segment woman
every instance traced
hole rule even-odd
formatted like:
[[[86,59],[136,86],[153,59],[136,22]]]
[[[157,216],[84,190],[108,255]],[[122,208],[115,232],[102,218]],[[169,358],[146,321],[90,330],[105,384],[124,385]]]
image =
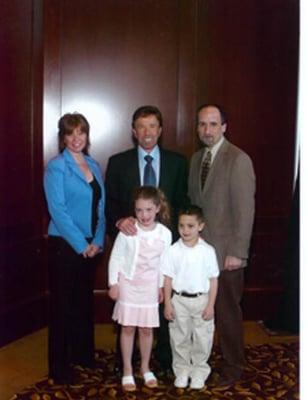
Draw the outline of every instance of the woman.
[[[97,162],[88,155],[89,139],[89,123],[83,115],[76,113],[64,115],[59,121],[59,144],[60,154],[49,162],[46,169],[44,180],[44,185],[49,211],[51,218],[48,230],[49,240],[49,258],[50,313],[49,332],[49,377],[59,384],[71,383],[71,364],[77,364],[87,368],[94,365],[94,349],[93,290],[95,270],[94,258],[102,249],[104,239],[105,227],[104,207],[105,201],[104,186],[100,168]]]

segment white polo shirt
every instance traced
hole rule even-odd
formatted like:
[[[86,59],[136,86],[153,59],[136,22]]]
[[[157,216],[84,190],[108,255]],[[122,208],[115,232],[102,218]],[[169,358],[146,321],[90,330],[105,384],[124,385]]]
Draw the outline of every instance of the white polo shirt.
[[[218,277],[219,271],[215,249],[201,238],[200,237],[196,245],[192,247],[186,246],[181,238],[169,248],[162,260],[162,271],[164,275],[172,278],[172,289],[178,292],[184,291],[192,294],[201,292],[204,293],[208,293],[210,286],[210,278]]]

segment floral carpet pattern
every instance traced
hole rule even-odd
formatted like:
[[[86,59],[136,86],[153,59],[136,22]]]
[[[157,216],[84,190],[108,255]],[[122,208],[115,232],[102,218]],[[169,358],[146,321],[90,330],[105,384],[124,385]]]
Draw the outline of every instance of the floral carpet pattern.
[[[214,373],[202,390],[178,389],[173,386],[173,379],[159,378],[159,387],[151,390],[144,386],[140,376],[136,375],[137,391],[128,393],[123,392],[120,385],[120,379],[114,375],[114,353],[98,351],[96,357],[97,368],[92,370],[75,366],[74,371],[74,385],[55,385],[47,378],[25,389],[14,396],[12,400],[101,400],[165,400],[169,399],[194,400],[227,400],[231,399],[260,400],[294,400],[299,399],[298,364],[299,344],[295,343],[252,346],[246,346],[246,354],[247,364],[242,379],[232,386],[224,387],[218,387],[213,383],[218,374]],[[217,370],[221,357],[218,347],[214,347],[210,362],[213,372]],[[158,370],[153,360],[153,369],[158,377]]]

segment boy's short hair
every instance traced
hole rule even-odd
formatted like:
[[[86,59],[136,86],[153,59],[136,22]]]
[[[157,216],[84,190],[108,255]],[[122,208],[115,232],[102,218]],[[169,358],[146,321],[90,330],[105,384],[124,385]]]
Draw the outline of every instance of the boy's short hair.
[[[203,223],[204,221],[203,213],[201,208],[199,206],[195,205],[190,205],[188,206],[180,209],[180,210],[178,214],[178,218],[183,215],[186,215],[195,216],[200,223]]]

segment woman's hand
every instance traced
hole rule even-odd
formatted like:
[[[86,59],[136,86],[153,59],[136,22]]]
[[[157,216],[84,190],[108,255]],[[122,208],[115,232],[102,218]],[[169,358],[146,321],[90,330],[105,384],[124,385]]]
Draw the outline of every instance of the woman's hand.
[[[94,244],[89,244],[84,252],[82,253],[84,258],[88,258],[86,257],[92,258],[97,255],[100,250],[99,246],[98,246]]]
[[[108,291],[108,294],[110,298],[114,301],[116,301],[118,298],[119,293],[119,289],[118,284],[117,284],[110,286],[110,287]]]

